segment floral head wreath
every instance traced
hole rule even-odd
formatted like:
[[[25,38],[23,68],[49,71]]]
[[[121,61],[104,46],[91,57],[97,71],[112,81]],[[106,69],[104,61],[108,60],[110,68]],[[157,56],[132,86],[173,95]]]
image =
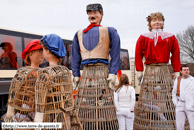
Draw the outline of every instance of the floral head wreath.
[[[146,16],[147,21],[150,21],[152,17],[156,17],[156,16],[164,18],[165,17],[161,14],[155,14],[151,17],[149,14],[147,18]]]
[[[151,20],[151,16],[149,14],[147,18],[146,16],[147,21],[150,21]]]

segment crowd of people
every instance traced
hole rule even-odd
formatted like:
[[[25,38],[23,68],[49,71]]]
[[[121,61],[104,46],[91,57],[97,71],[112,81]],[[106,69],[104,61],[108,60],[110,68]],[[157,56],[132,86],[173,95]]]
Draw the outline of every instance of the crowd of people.
[[[163,32],[165,18],[161,12],[152,13],[147,17],[149,32],[141,35],[137,41],[135,55],[135,63],[138,80],[141,85],[139,100],[137,104],[137,108],[135,108],[135,89],[129,83],[129,79],[126,74],[122,74],[119,79],[119,85],[115,87],[116,75],[118,71],[120,63],[120,38],[117,30],[113,27],[103,27],[100,25],[103,15],[103,9],[101,4],[88,4],[86,10],[90,24],[87,28],[77,31],[73,39],[71,58],[71,63],[72,73],[64,66],[60,66],[61,58],[65,56],[66,50],[62,40],[57,34],[47,34],[41,39],[31,41],[22,53],[22,57],[28,66],[19,69],[11,82],[7,113],[5,119],[6,122],[62,122],[62,129],[67,130],[74,129],[83,130],[94,130],[98,129],[109,130],[133,130],[134,127],[138,129],[148,129],[152,127],[164,129],[173,128],[179,130],[183,130],[186,117],[188,118],[190,130],[194,130],[194,78],[189,75],[189,68],[186,66],[181,66],[179,46],[176,38],[172,33]],[[6,49],[8,42],[0,45],[6,51],[1,55],[1,66],[7,54],[12,67],[17,67],[16,54]],[[171,63],[174,69],[174,73],[175,81],[173,81],[166,65],[169,61],[171,58]],[[49,67],[43,68],[38,67],[43,61],[43,56],[49,64]],[[76,123],[79,125],[74,126],[71,119],[73,113],[77,118]],[[145,59],[145,65],[146,67],[145,74],[143,74],[143,56]],[[77,90],[76,98],[73,100],[72,90]],[[161,102],[166,105],[165,110],[158,105]],[[84,65],[82,75],[80,72],[80,65]],[[74,83],[70,78],[73,73]],[[176,118],[170,118],[176,113]],[[152,118],[152,113],[157,118]],[[168,110],[170,113],[167,118]],[[110,54],[111,60],[109,61],[109,56]],[[174,110],[172,105],[176,106]],[[170,52],[172,55],[170,59]],[[106,66],[110,64],[109,68]],[[182,76],[179,76],[181,72]]]

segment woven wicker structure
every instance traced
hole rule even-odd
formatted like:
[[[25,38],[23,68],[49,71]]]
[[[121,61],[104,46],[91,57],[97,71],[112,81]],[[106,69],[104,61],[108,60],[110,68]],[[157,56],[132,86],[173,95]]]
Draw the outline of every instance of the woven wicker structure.
[[[73,110],[74,106],[72,91],[72,87],[71,74],[67,68],[66,67],[57,65],[58,66],[53,66],[45,68],[38,72],[38,78],[36,84],[36,101],[37,107],[36,111],[39,112],[44,113],[44,122],[62,122],[62,129],[65,130],[69,130],[70,122],[70,111]]]
[[[75,109],[71,111],[70,112],[71,127],[71,130],[83,130],[82,125],[78,117],[78,115],[75,110]]]
[[[141,85],[141,89],[137,106],[135,113],[134,128],[141,130],[145,129],[149,130],[153,129],[158,130],[166,130],[164,129],[172,130],[176,130],[175,117],[175,108],[172,101],[172,93],[171,93],[173,85],[173,82],[170,75],[167,65],[163,64],[149,64],[151,65],[146,65],[146,68],[144,76],[143,82]],[[188,123],[187,121],[185,129],[189,129]]]
[[[19,68],[16,74],[13,78],[11,84],[9,92],[8,104],[9,104],[15,108],[15,111],[14,122],[32,122],[34,118],[35,106],[35,85],[37,77],[37,71],[40,69],[35,69],[28,67]]]
[[[76,96],[75,103],[75,108],[79,118],[84,130],[118,130],[118,124],[116,115],[116,111],[113,100],[113,92],[109,89],[107,80],[108,72],[107,66],[104,64],[97,63],[99,64],[84,66],[83,72]]]

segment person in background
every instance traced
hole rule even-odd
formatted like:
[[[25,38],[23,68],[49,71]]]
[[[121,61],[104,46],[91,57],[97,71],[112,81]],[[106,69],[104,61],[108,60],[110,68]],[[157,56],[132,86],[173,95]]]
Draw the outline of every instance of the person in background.
[[[3,69],[8,68],[18,68],[17,59],[17,55],[14,51],[13,53],[13,47],[11,43],[9,42],[4,42],[0,44],[0,48],[1,46],[4,52],[1,54],[0,59],[0,68],[5,68]]]
[[[175,79],[174,86],[172,92],[172,96],[173,104],[175,105],[176,109],[176,126],[177,130],[184,130],[184,126],[186,117],[187,116],[189,122],[190,130],[194,130],[194,77],[188,74],[190,73],[189,68],[187,65],[183,65],[180,69],[180,73],[183,75]]]
[[[135,99],[135,91],[133,87],[129,85],[129,80],[126,74],[122,74],[120,78],[119,84],[114,93],[114,98],[116,110],[117,110],[116,113],[119,125],[119,130],[125,130],[125,126],[127,126],[127,130],[133,130],[134,113]]]
[[[173,81],[175,80],[175,76],[173,72],[170,72],[171,77]]]

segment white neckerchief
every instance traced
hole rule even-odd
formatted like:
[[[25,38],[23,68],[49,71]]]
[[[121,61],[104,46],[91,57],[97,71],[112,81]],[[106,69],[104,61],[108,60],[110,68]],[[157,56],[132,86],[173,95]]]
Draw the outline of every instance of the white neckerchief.
[[[154,38],[154,45],[156,46],[158,39],[159,34],[160,36],[159,32],[162,32],[162,29],[153,29],[150,31],[155,33]]]
[[[165,32],[164,33],[162,29],[152,29],[151,32],[142,34],[142,36],[152,39],[154,39],[154,46],[156,46],[158,39],[158,38],[160,35],[162,40],[166,38],[172,37],[173,35],[173,34]]]

